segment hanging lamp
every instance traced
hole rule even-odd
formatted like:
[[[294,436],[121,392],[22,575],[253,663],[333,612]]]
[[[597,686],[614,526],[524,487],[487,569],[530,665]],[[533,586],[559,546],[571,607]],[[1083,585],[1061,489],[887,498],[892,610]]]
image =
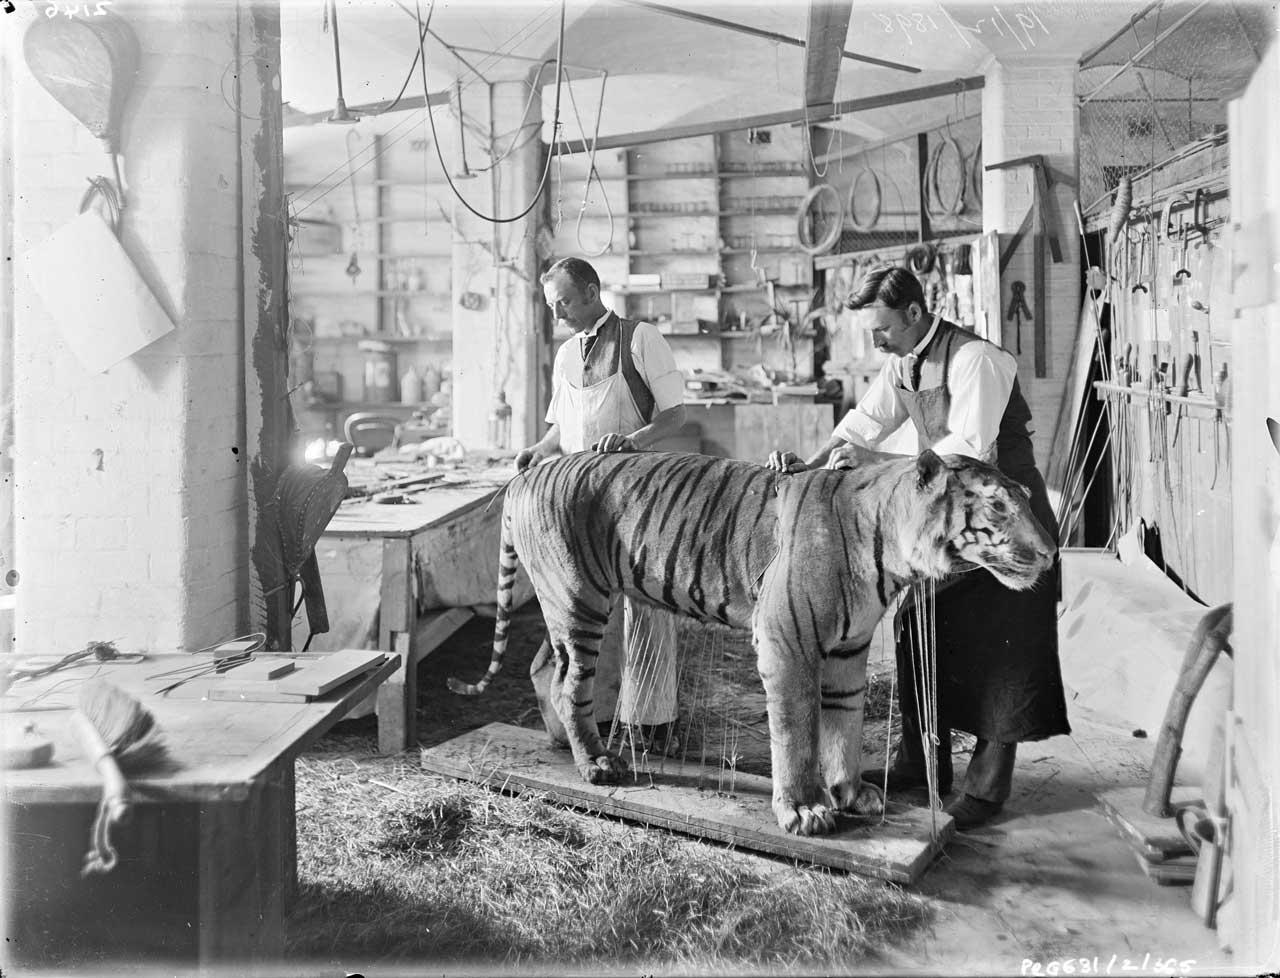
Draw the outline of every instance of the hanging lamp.
[[[456,92],[456,107],[459,125],[459,137],[461,160],[461,171],[454,173],[454,179],[472,179],[477,175],[470,170],[467,162],[465,148],[465,130],[462,103],[462,87],[460,76],[455,82]]]
[[[351,124],[359,121],[360,117],[349,112],[344,99],[343,90],[339,33],[336,4],[336,0],[329,0],[329,13],[332,23],[333,40],[337,90],[337,95],[335,108],[326,121],[335,124]]]

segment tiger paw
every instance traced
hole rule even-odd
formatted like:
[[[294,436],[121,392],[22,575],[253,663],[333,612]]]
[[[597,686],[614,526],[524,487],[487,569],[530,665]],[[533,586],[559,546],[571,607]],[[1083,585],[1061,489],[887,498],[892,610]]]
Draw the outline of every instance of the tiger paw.
[[[824,834],[834,831],[836,823],[835,812],[825,805],[818,803],[807,805],[794,805],[784,801],[774,800],[773,807],[779,826],[785,831],[791,834],[806,836]]]
[[[859,780],[851,784],[847,782],[832,786],[829,790],[835,805],[839,810],[861,816],[881,815],[884,811],[884,792],[877,786],[868,782]]]
[[[628,771],[628,766],[625,760],[616,754],[604,753],[594,757],[587,763],[579,765],[579,771],[586,782],[593,784],[612,784],[619,783]]]

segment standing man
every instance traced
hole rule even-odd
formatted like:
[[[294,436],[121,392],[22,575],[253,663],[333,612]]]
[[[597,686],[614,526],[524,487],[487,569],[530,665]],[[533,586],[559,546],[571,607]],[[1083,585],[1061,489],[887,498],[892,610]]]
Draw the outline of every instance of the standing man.
[[[959,326],[927,314],[921,282],[906,268],[888,267],[871,272],[847,307],[861,311],[876,347],[890,356],[866,394],[835,428],[831,440],[805,463],[789,452],[773,452],[767,464],[784,472],[820,467],[851,468],[908,419],[916,426],[921,450],[965,455],[991,463],[1029,490],[1032,512],[1055,539],[1059,530],[1041,476],[1035,465],[1028,427],[1030,413],[1019,387],[1014,356]],[[952,781],[950,729],[962,729],[977,737],[961,796],[946,807],[960,829],[978,826],[998,814],[1010,794],[1017,742],[1069,733],[1057,648],[1056,605],[1060,585],[1057,562],[1032,591],[1008,590],[986,570],[959,575],[937,592],[935,617],[938,708],[938,789],[948,794]],[[897,660],[903,732],[885,787],[901,789],[924,785],[926,768],[912,667],[922,643],[911,614],[898,637]],[[879,771],[863,775],[878,782]]]
[[[554,263],[541,277],[545,300],[557,319],[575,332],[559,349],[554,362],[552,399],[545,419],[552,426],[541,440],[515,457],[518,471],[554,454],[585,451],[614,452],[642,450],[678,431],[684,422],[684,381],[667,342],[653,325],[619,318],[601,303],[599,275],[587,261],[567,257]],[[676,718],[676,618],[667,612],[623,599],[614,608],[602,642],[595,685],[597,723],[612,722],[615,712],[637,747],[661,751],[674,749],[673,722]],[[546,696],[555,662],[545,641],[530,668],[544,718],[553,740],[563,739],[563,731]]]

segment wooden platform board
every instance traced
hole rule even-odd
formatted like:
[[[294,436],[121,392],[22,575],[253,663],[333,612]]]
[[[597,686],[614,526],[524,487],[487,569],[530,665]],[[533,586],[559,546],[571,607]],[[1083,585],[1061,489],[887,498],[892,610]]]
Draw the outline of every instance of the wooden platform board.
[[[771,783],[768,778],[740,773],[719,792],[717,772],[665,758],[623,785],[595,786],[582,781],[567,750],[552,749],[544,732],[495,723],[422,751],[422,767],[430,772],[516,792],[546,792],[563,804],[593,812],[600,812],[753,850],[901,883],[914,883],[955,832],[951,816],[891,801],[885,821],[843,816],[838,833],[817,837],[798,837],[779,830],[770,805]],[[930,840],[935,817],[938,841]]]
[[[1104,814],[1120,831],[1121,835],[1133,848],[1139,857],[1148,863],[1162,863],[1179,857],[1193,854],[1191,847],[1183,837],[1174,818],[1160,818],[1146,813],[1142,808],[1145,786],[1112,789],[1095,795]],[[1171,805],[1175,808],[1201,799],[1200,791],[1188,788],[1174,788],[1171,795]]]

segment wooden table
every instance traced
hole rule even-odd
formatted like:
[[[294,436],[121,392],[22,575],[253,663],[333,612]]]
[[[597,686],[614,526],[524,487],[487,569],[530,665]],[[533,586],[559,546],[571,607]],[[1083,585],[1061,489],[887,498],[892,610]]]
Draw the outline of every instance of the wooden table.
[[[210,701],[157,696],[165,681],[146,678],[194,661],[190,654],[151,655],[142,663],[79,666],[11,688],[4,707],[14,711],[43,690],[62,685],[33,705],[63,709],[8,714],[6,724],[30,719],[55,745],[54,761],[48,767],[3,772],[9,834],[10,956],[19,959],[39,953],[40,945],[56,940],[78,956],[147,953],[182,959],[195,954],[203,961],[279,958],[283,950],[283,920],[296,888],[294,760],[398,667],[394,655],[321,698],[303,704]],[[77,681],[97,674],[135,695],[154,715],[174,760],[171,771],[131,779],[131,818],[111,833],[120,861],[112,873],[79,877],[101,788],[99,778],[84,757],[67,724]]]
[[[334,634],[315,636],[311,650],[365,646],[368,637],[342,629],[343,615],[367,622],[378,612],[377,648],[400,655],[401,666],[378,690],[376,706],[380,752],[393,753],[416,745],[417,666],[424,657],[472,617],[475,605],[493,606],[496,598],[501,502],[494,497],[513,472],[509,463],[499,467],[473,469],[466,474],[447,472],[442,479],[408,496],[411,502],[390,505],[354,499],[343,503],[323,534],[316,549]],[[515,601],[519,606],[532,595],[532,586],[522,570],[517,579]],[[301,647],[300,637],[295,630],[295,647]]]

